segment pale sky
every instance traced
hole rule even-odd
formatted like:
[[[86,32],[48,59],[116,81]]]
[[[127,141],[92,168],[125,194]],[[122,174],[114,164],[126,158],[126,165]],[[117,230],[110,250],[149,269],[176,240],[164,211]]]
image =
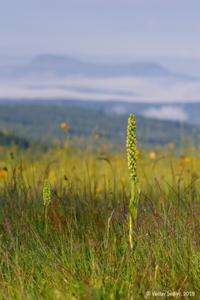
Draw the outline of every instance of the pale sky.
[[[200,10],[200,0],[0,0],[0,56],[22,56],[26,55],[30,56],[42,53],[58,53],[69,54],[80,57],[130,60],[128,59],[156,57],[199,58],[200,54],[200,20],[199,16]]]
[[[7,64],[28,63],[34,56],[46,53],[69,55],[91,61],[117,62],[150,61],[160,63],[168,70],[175,73],[194,75],[199,79],[193,82],[168,79],[152,78],[127,78],[106,80],[76,79],[65,79],[64,83],[66,89],[61,88],[63,83],[54,78],[54,82],[42,82],[40,78],[34,78],[30,83],[27,78],[11,82],[4,82],[4,78],[0,78],[0,98],[19,97],[42,97],[46,98],[59,96],[64,98],[109,100],[144,101],[170,102],[179,101],[200,101],[200,0],[0,0],[0,67]],[[92,92],[88,93],[84,92],[90,88],[98,90],[100,86],[102,93]],[[49,87],[38,90],[34,87],[42,84]]]

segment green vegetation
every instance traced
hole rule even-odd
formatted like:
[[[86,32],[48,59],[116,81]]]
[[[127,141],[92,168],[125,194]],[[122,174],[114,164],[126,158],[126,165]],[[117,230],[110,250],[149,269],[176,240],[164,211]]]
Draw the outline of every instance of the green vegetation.
[[[100,111],[78,107],[51,104],[37,103],[39,104],[11,103],[9,104],[0,103],[0,130],[6,130],[12,134],[19,136],[28,140],[43,144],[50,144],[56,140],[65,140],[66,136],[66,132],[59,127],[62,122],[66,122],[70,124],[69,136],[82,139],[82,144],[86,146],[88,143],[88,139],[91,140],[91,136],[94,137],[98,134],[101,140],[101,143],[110,141],[114,145],[124,145],[125,139],[127,120],[127,116],[123,115],[119,116],[106,114]],[[146,119],[141,117],[137,117],[137,132],[139,144],[150,146],[160,144],[174,143],[177,145],[181,144],[185,138],[199,146],[200,136],[200,129],[197,127],[179,123]]]
[[[22,152],[17,148],[2,148],[0,154],[0,244],[0,299],[50,299],[54,300],[61,299],[143,299],[148,291],[175,292],[182,294],[187,291],[196,295],[192,299],[198,299],[200,287],[200,254],[199,234],[200,184],[199,179],[200,161],[198,152],[186,153],[180,157],[172,155],[173,145],[159,149],[154,149],[149,152],[140,150],[138,154],[137,171],[141,191],[140,195],[137,221],[134,227],[134,237],[137,241],[136,251],[131,251],[127,237],[129,230],[128,222],[130,193],[131,189],[125,150],[121,152],[112,152],[103,144],[95,152],[88,149],[72,148],[68,143],[62,148],[52,149],[36,155],[34,147]],[[48,218],[48,232],[44,227],[44,198],[49,200],[46,218]],[[43,195],[44,181],[47,177],[51,188],[51,197],[48,190]]]
[[[29,142],[24,138],[22,138],[18,137],[13,134],[5,133],[0,131],[0,145],[8,146],[13,145],[11,144],[17,145],[23,148],[27,148],[29,146]]]
[[[102,115],[92,111],[79,109],[48,106],[7,106],[0,110],[2,128],[9,128],[23,138],[15,139],[14,135],[6,133],[11,142],[5,142],[5,133],[1,143],[0,154],[0,299],[37,300],[46,299],[50,300],[79,299],[106,300],[125,299],[138,300],[148,298],[153,299],[153,292],[164,293],[161,299],[172,298],[168,293],[173,293],[185,299],[198,299],[200,288],[200,245],[199,241],[200,181],[200,167],[199,148],[193,143],[190,147],[178,149],[174,143],[148,148],[139,146],[136,150],[135,119],[132,114],[129,119],[127,135],[127,154],[125,147],[125,128],[127,124],[127,118]],[[174,129],[173,133],[178,134],[173,123],[167,127],[162,123],[137,118],[137,126],[141,141],[144,122],[155,129],[150,136],[160,132],[156,128],[160,123],[167,132]],[[26,141],[23,137],[49,144],[45,151],[33,142],[26,148],[17,141]],[[64,142],[51,145],[53,137],[57,135]],[[78,140],[82,134],[85,147],[78,146]],[[14,109],[16,114],[7,114]],[[137,154],[137,177],[136,174],[136,152]],[[114,146],[120,141],[120,147]],[[105,143],[110,136],[110,143]],[[95,120],[96,130],[93,132]],[[101,137],[107,133],[107,138]]]

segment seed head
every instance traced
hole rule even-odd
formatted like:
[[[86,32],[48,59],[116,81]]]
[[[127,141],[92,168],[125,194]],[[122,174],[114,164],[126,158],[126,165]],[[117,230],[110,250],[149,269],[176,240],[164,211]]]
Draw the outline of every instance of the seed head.
[[[135,181],[136,179],[136,124],[135,115],[131,113],[128,119],[127,134],[127,153],[128,167],[130,174],[130,178]]]

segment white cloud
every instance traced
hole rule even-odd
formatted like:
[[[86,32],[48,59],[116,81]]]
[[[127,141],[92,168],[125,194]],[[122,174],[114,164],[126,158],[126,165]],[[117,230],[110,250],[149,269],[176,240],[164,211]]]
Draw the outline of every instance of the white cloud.
[[[183,108],[175,106],[169,106],[165,105],[167,106],[162,106],[158,108],[154,108],[154,107],[148,109],[142,114],[146,117],[153,118],[157,119],[175,121],[187,121],[188,117],[187,113],[185,112]]]
[[[125,106],[120,104],[118,104],[116,105],[111,108],[111,113],[114,114],[118,115],[122,115],[127,113],[127,110]]]
[[[159,103],[166,103],[200,101],[200,81],[187,81],[176,80],[176,78],[157,78],[147,77],[143,78],[139,77],[103,78],[86,78],[82,77],[54,78],[35,78],[19,79],[7,81],[0,79],[0,98],[15,98],[34,99],[41,98],[46,99],[65,98],[85,100],[100,100],[104,101],[109,100],[114,100],[134,102]]]

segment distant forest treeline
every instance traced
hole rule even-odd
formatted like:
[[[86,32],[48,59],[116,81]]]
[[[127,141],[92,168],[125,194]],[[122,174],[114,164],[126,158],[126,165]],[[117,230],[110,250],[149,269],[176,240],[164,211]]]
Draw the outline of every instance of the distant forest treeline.
[[[69,122],[70,128],[68,135],[84,138],[90,137],[97,134],[102,138],[113,143],[123,144],[125,142],[127,119],[127,115],[109,115],[101,111],[73,106],[39,104],[5,103],[0,104],[0,144],[9,144],[12,139],[17,143],[16,136],[22,144],[26,145],[27,141],[31,141],[49,145],[55,139],[65,140],[66,136],[66,132],[59,127],[62,122]],[[198,144],[200,140],[200,130],[198,127],[177,122],[172,122],[149,119],[137,116],[137,132],[139,143],[146,145],[150,145],[171,143],[180,144],[183,139],[187,139]],[[6,136],[3,132],[7,132]]]

